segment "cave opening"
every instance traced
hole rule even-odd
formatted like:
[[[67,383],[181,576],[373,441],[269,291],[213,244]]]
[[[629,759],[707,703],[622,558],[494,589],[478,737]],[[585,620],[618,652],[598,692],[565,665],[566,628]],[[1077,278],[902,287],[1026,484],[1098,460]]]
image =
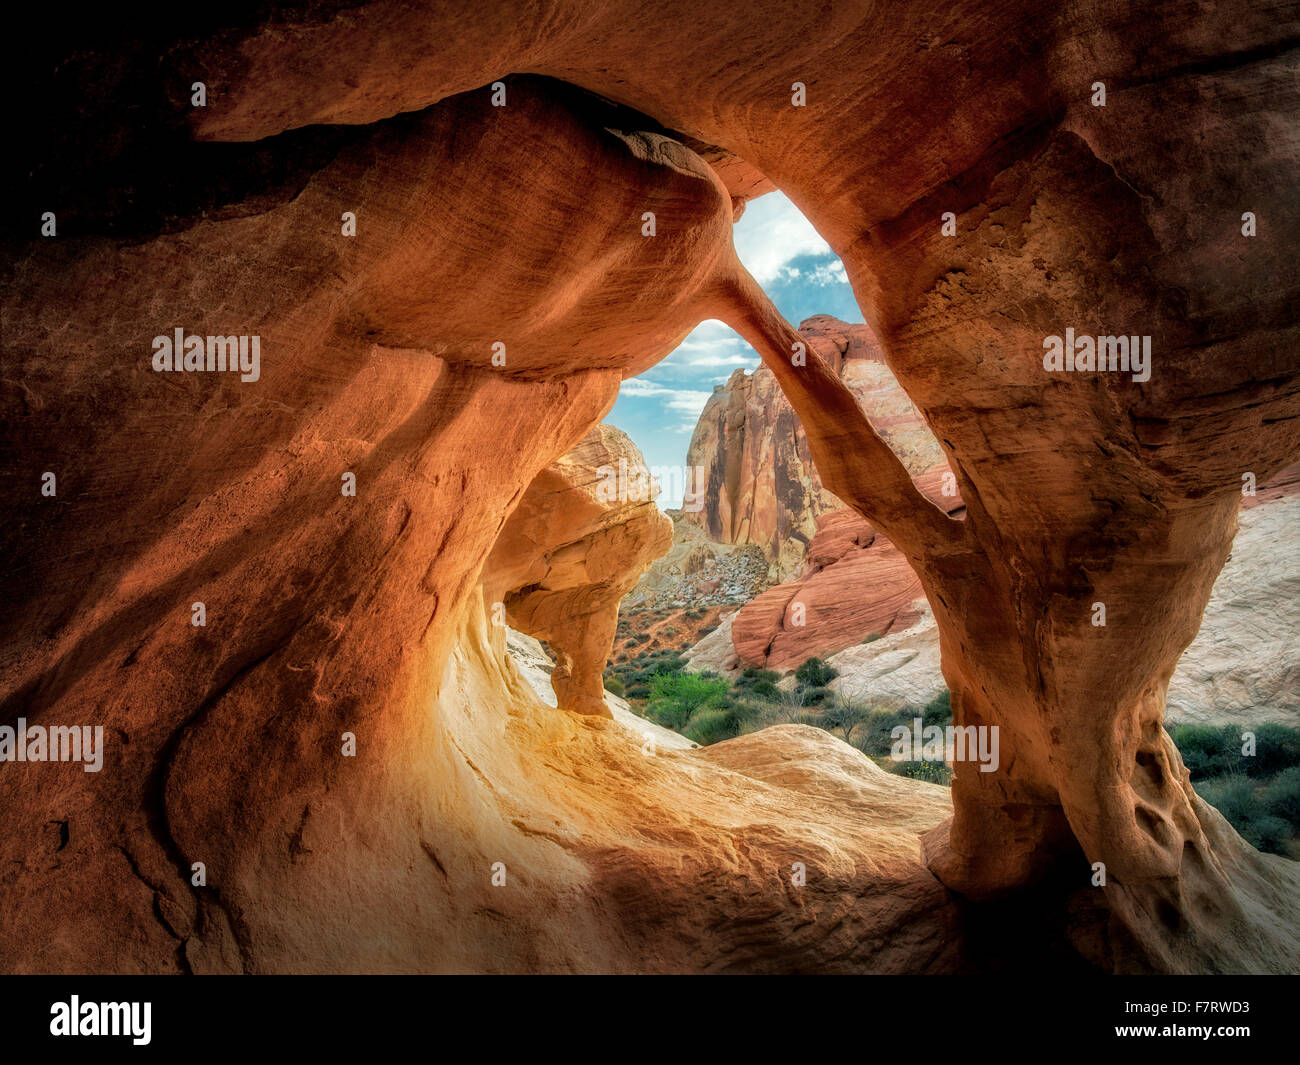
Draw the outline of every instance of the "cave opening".
[[[659,486],[658,504],[662,510],[702,511],[707,507],[708,473],[691,460],[692,444],[709,401],[751,375],[762,365],[758,352],[728,325],[714,318],[701,322],[665,359],[622,383],[617,402],[607,420],[626,432],[644,456],[649,473]],[[797,323],[815,319],[861,326],[864,322],[841,260],[788,197],[778,190],[760,194],[740,207],[733,234],[737,255],[788,320]]]

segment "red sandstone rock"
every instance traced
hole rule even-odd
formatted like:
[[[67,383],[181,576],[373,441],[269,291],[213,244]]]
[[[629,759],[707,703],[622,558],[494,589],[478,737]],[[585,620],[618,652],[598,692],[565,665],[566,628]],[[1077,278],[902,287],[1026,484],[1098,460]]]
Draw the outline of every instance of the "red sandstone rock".
[[[1256,493],[1242,496],[1242,508],[1250,508],[1265,503],[1289,497],[1300,493],[1300,461],[1286,467],[1265,482],[1258,484]]]
[[[926,594],[906,559],[893,543],[853,510],[841,509],[820,517],[801,572],[792,579],[769,589],[741,608],[732,623],[731,637],[741,663],[782,670],[795,667],[811,656],[825,656],[862,642],[866,637],[900,631],[913,625],[921,616],[913,604]],[[937,504],[954,515],[964,509],[951,473],[944,464],[917,478],[917,487]],[[945,484],[950,486],[951,495],[943,495]]]

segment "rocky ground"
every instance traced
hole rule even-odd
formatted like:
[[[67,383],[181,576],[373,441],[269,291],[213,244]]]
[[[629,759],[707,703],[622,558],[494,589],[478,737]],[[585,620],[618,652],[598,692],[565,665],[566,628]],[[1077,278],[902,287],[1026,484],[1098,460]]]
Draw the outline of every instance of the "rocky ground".
[[[768,586],[768,564],[760,548],[754,545],[723,543],[710,539],[698,525],[685,520],[681,511],[667,511],[673,522],[673,544],[667,553],[653,562],[621,604],[622,616],[645,607],[657,610],[720,606],[748,602]]]

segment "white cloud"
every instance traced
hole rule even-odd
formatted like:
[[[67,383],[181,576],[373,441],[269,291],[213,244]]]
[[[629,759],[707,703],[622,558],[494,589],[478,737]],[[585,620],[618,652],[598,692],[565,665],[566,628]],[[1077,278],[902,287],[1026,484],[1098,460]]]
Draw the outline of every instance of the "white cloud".
[[[683,391],[677,393],[665,402],[665,406],[672,410],[681,411],[698,417],[710,396],[709,392]]]
[[[789,264],[803,255],[832,255],[831,249],[790,201],[781,193],[773,192],[749,202],[743,216],[734,228],[733,237],[739,258],[760,284],[773,281],[787,273]]]
[[[756,366],[759,356],[752,351],[750,354],[737,353],[726,355],[705,356],[691,360],[689,366],[696,367],[721,368],[743,366]]]
[[[833,285],[848,285],[849,281],[842,261],[837,258],[832,258],[829,262],[818,264],[808,277],[814,283],[820,286]]]
[[[621,390],[624,395],[649,398],[653,397],[660,398],[664,407],[671,410],[680,411],[698,416],[712,392],[687,389],[676,389],[641,378],[633,378],[622,383]]]

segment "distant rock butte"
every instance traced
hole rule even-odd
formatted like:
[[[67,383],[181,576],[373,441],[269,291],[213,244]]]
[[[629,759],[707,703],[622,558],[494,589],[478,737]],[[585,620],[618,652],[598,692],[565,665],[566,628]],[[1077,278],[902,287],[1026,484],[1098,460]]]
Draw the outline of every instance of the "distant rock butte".
[[[681,523],[700,525],[711,539],[728,544],[755,544],[765,553],[772,581],[784,579],[799,568],[820,516],[844,505],[823,487],[813,465],[805,433],[770,370],[762,365],[752,373],[737,369],[724,385],[716,387],[702,411],[688,449],[686,464],[706,469],[707,485],[703,509],[682,514]],[[871,415],[873,424],[896,451],[911,472],[919,474],[944,459],[923,418],[887,367],[879,344],[869,327],[821,315],[804,320],[799,329],[809,346],[831,366]]]

